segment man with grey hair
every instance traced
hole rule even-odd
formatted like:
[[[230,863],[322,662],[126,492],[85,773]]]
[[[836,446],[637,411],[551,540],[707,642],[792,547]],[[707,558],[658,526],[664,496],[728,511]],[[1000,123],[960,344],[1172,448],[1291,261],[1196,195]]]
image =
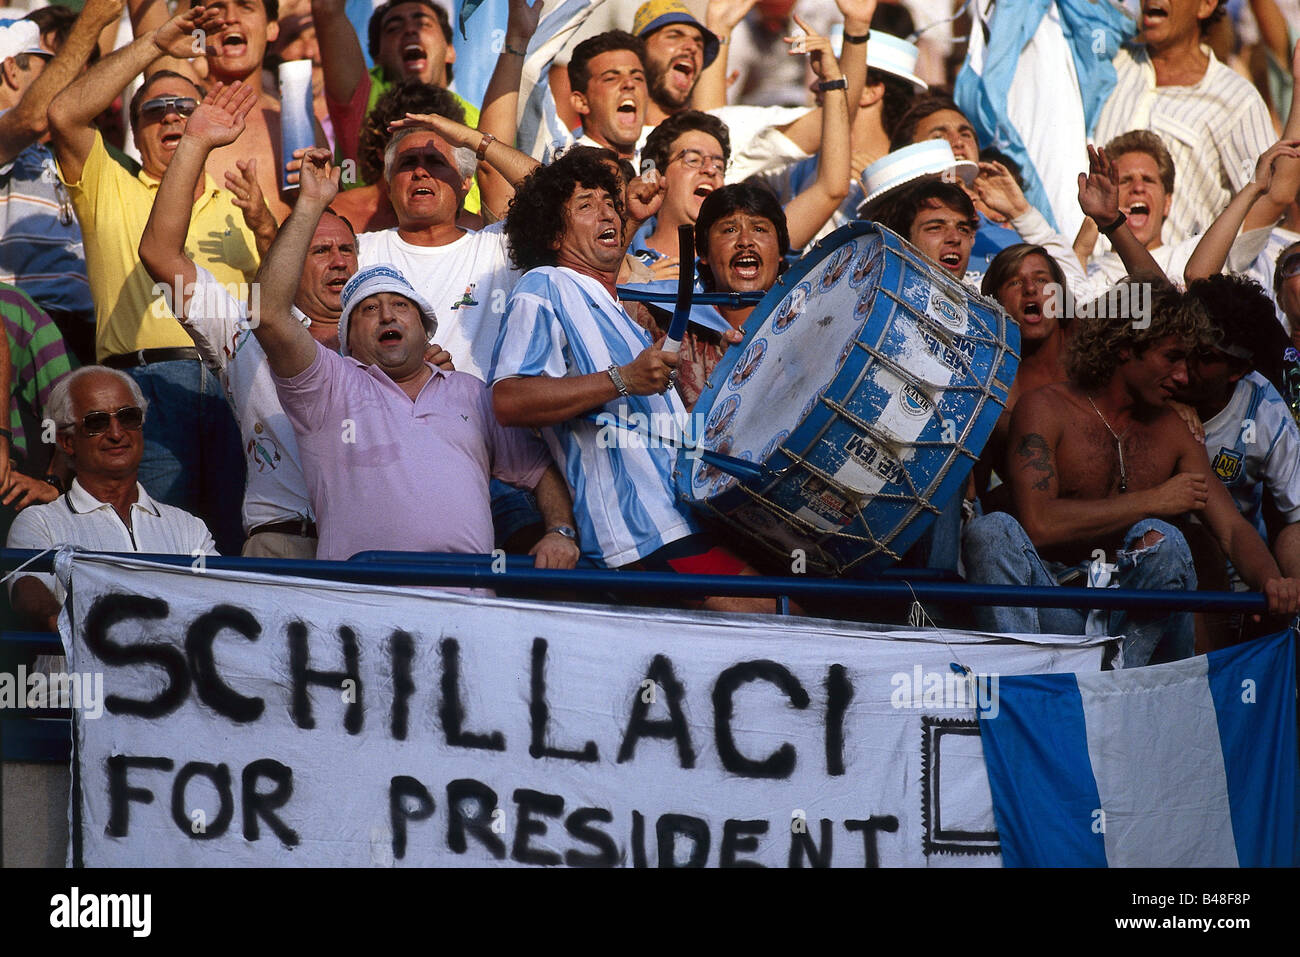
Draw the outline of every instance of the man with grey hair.
[[[202,520],[183,510],[154,501],[136,479],[144,448],[143,427],[147,405],[138,383],[124,372],[100,366],[83,366],[60,381],[52,393],[46,415],[56,423],[58,446],[71,458],[77,474],[68,491],[52,502],[25,508],[14,521],[6,541],[9,548],[46,549],[72,545],[99,551],[158,553],[190,555],[216,554],[213,538]],[[35,626],[55,631],[65,591],[54,576],[27,572],[10,587],[14,609]]]
[[[475,172],[476,157],[489,163],[512,185],[519,183],[538,163],[491,136],[439,115],[418,115],[403,121],[385,151],[385,176],[398,227],[359,235],[359,266],[390,264],[407,277],[438,314],[441,345],[450,353],[457,369],[485,381],[506,301],[520,274],[509,262],[502,222],[476,232],[456,225]]]

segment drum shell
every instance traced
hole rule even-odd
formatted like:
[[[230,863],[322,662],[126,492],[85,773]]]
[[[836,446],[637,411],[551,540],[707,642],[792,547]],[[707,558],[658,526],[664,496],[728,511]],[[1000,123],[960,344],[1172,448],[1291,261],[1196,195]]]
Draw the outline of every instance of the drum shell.
[[[897,561],[929,528],[934,518],[962,489],[1004,406],[1018,362],[1019,330],[998,305],[965,287],[884,227],[858,221],[830,235],[780,279],[745,323],[746,340],[728,350],[696,407],[701,446],[763,463],[773,473],[760,480],[740,481],[705,466],[683,450],[677,469],[678,494],[703,514],[717,519],[774,553],[822,574],[877,571]],[[835,349],[840,357],[824,387],[798,381],[798,362],[831,363]],[[777,328],[802,300],[786,331],[802,328],[799,338],[787,337]],[[773,436],[760,447],[755,435],[763,422]],[[737,433],[750,439],[739,449],[728,443]],[[803,408],[785,434],[792,408]],[[767,394],[750,394],[750,386],[764,386]]]

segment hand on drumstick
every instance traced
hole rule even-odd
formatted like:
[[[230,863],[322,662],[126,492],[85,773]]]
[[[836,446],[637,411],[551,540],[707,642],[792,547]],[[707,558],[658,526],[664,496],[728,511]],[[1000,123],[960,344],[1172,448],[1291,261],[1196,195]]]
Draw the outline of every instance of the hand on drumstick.
[[[636,395],[648,395],[666,392],[675,383],[679,358],[677,354],[667,352],[652,346],[641,352],[633,362],[621,367],[619,371],[629,393]]]

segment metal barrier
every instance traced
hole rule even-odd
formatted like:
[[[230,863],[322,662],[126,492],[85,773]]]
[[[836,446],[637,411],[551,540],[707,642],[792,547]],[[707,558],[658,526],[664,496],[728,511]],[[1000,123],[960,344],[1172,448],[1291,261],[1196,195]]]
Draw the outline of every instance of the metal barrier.
[[[683,575],[669,573],[623,572],[592,568],[567,571],[535,569],[531,557],[373,551],[358,554],[348,561],[318,561],[215,557],[205,559],[205,569],[242,571],[363,584],[465,587],[575,592],[594,595],[670,596],[675,599],[711,596],[776,597],[780,613],[788,610],[788,600],[834,599],[859,601],[865,610],[880,602],[928,602],[1026,607],[1061,607],[1139,610],[1228,611],[1254,615],[1268,611],[1263,593],[1153,591],[1067,587],[983,586],[943,579],[942,573],[921,569],[892,569],[873,580],[831,580],[802,577]],[[7,761],[67,761],[71,750],[68,711],[23,709],[17,716],[0,709],[0,759]],[[62,654],[60,638],[51,632],[0,632],[0,648],[16,654]],[[7,571],[39,555],[37,551],[0,549],[0,567]],[[119,557],[148,560],[179,567],[191,567],[191,556],[126,553]],[[28,567],[31,571],[51,572],[53,556],[47,554]]]

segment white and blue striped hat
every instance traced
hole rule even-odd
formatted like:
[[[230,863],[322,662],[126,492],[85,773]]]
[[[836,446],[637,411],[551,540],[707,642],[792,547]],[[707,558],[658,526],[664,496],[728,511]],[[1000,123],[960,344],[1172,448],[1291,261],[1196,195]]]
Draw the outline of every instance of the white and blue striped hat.
[[[343,289],[341,299],[341,314],[339,322],[339,352],[345,356],[349,355],[348,340],[350,314],[359,303],[370,296],[383,292],[395,293],[412,301],[420,312],[431,343],[439,322],[433,308],[414,288],[400,271],[392,266],[380,264],[360,269],[348,280]]]

